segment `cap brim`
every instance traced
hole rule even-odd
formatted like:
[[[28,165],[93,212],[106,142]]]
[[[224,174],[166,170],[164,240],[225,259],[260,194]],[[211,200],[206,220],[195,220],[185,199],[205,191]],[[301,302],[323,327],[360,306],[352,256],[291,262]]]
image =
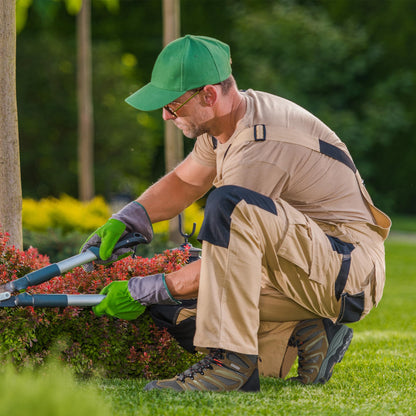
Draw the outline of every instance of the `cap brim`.
[[[135,108],[144,111],[150,111],[154,110],[159,109],[173,101],[185,93],[187,91],[171,91],[158,88],[149,83],[125,99],[126,102]]]

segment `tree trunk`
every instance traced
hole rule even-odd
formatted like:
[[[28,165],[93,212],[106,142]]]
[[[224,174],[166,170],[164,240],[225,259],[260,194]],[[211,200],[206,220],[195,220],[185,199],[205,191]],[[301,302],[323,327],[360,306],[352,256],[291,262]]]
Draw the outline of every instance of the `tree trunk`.
[[[95,192],[94,185],[93,136],[94,132],[93,119],[92,84],[91,41],[91,0],[83,0],[82,7],[77,17],[77,58],[78,66],[77,73],[78,81],[77,85],[78,107],[78,162],[79,166],[78,170],[79,198],[83,201],[87,201],[93,198]]]
[[[16,87],[16,17],[15,13],[16,3],[12,0],[0,0],[0,98],[0,217],[1,230],[10,233],[10,243],[20,249],[23,245],[22,230],[22,199],[19,144]]]
[[[183,139],[181,131],[172,123],[165,123],[165,169],[167,174],[181,162],[184,156],[183,143]],[[179,0],[163,0],[163,12],[164,34],[164,47],[166,45],[180,36],[180,4]],[[179,223],[178,219],[174,219],[169,222],[169,240],[178,244],[183,243],[179,230]]]

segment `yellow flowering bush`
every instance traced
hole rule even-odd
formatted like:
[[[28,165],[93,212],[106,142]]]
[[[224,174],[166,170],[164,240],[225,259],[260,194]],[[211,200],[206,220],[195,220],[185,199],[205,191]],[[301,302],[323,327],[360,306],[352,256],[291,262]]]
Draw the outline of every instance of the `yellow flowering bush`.
[[[67,195],[62,195],[59,199],[50,197],[42,199],[38,201],[31,199],[24,199],[22,216],[23,228],[33,231],[42,232],[52,229],[60,229],[65,232],[75,231],[86,232],[92,232],[105,223],[112,213],[110,207],[102,197],[96,197],[92,200],[88,202],[82,202]],[[183,226],[184,232],[189,233],[192,231],[193,223],[196,223],[196,230],[195,234],[197,234],[202,224],[203,216],[203,210],[198,204],[194,203],[184,211],[184,216],[185,220]],[[168,232],[168,221],[165,221],[154,224],[154,234],[162,234]]]
[[[45,231],[49,229],[61,229],[66,232],[75,230],[83,232],[92,232],[106,221],[111,214],[110,209],[102,197],[96,197],[88,202],[81,202],[67,195],[63,195],[59,199],[50,197],[36,201],[32,199],[24,199],[22,215],[23,228],[34,231]]]

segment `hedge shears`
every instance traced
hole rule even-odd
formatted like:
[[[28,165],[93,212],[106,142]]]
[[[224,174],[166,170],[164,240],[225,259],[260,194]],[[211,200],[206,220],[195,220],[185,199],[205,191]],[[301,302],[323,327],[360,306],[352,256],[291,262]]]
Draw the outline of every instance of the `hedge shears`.
[[[16,307],[20,306],[47,307],[57,307],[78,306],[85,307],[98,305],[106,295],[94,294],[80,294],[76,295],[68,294],[36,294],[32,295],[24,292],[29,287],[39,285],[55,277],[66,273],[74,268],[93,261],[99,259],[99,247],[91,247],[87,250],[79,254],[29,273],[18,279],[6,283],[0,286],[0,307]],[[133,233],[127,235],[115,245],[114,250],[122,248],[131,248],[143,243],[147,243],[146,239],[139,233]],[[14,293],[23,291],[21,294],[13,295]]]

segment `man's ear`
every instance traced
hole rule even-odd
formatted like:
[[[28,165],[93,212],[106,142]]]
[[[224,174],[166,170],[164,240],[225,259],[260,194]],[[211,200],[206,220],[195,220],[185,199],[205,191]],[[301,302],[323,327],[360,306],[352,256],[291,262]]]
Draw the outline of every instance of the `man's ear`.
[[[211,107],[217,102],[218,96],[218,92],[215,86],[213,85],[206,85],[201,92],[202,99],[205,106],[209,106]]]

